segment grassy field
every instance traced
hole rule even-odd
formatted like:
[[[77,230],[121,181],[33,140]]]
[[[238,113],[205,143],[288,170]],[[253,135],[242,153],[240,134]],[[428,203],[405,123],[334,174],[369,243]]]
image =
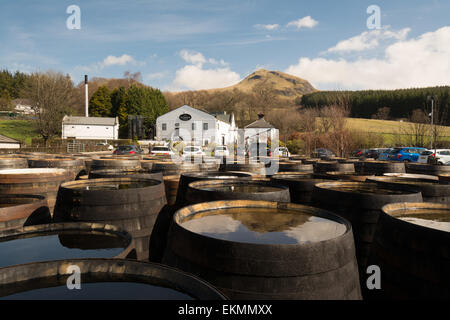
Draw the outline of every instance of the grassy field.
[[[0,134],[4,135],[9,137],[20,141],[27,144],[28,146],[32,144],[31,143],[32,138],[39,137],[39,134],[34,125],[32,121],[26,120],[0,120]]]
[[[380,134],[383,136],[384,144],[389,145],[395,143],[396,137],[399,134],[406,135],[404,134],[412,131],[407,129],[412,123],[405,122],[382,120],[377,120],[357,118],[347,118],[347,126],[351,129],[357,131],[373,133]],[[438,126],[439,130],[442,134],[439,140],[446,141],[450,141],[450,126]],[[426,137],[425,141],[429,144],[429,126],[426,130]]]
[[[395,134],[404,129],[408,127],[411,124],[407,122],[392,121],[384,120],[378,120],[355,118],[347,118],[347,124],[350,129],[359,130],[367,132],[389,134]],[[450,137],[450,127],[448,126],[446,127],[442,127],[445,136]]]

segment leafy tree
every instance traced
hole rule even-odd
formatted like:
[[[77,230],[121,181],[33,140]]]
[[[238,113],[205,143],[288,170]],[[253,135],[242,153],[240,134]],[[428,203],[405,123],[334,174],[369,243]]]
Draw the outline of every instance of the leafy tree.
[[[16,71],[13,77],[12,85],[12,89],[10,93],[11,97],[14,99],[20,98],[21,97],[21,93],[23,90],[25,86],[26,80],[27,80],[29,76],[27,74]]]
[[[128,96],[127,89],[122,86],[119,88],[114,89],[111,95],[111,102],[112,106],[111,111],[111,116],[119,118],[120,127],[119,131],[121,136],[126,136],[128,128],[128,117],[127,102]]]
[[[4,89],[3,91],[0,91],[0,110],[5,111],[10,111],[14,108],[10,94],[8,90]]]
[[[89,115],[95,117],[109,117],[111,114],[112,107],[110,91],[106,86],[100,86],[97,90],[92,96],[89,102]]]
[[[145,135],[148,136],[153,129],[156,122],[156,118],[169,111],[169,108],[167,102],[162,94],[160,90],[145,86],[139,86],[133,83],[128,90],[127,107],[128,115],[141,115],[144,119],[144,127]]]
[[[0,93],[1,91],[4,98],[5,94],[4,91],[7,91],[10,98],[13,99],[21,98],[21,94],[23,89],[24,89],[25,83],[29,75],[17,71],[13,74],[7,70],[0,70]]]

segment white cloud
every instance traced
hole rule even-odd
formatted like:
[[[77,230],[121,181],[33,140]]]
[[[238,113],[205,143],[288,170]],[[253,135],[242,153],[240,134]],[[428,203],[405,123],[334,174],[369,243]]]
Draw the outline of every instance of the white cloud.
[[[135,62],[134,58],[126,54],[123,54],[123,55],[119,57],[113,56],[111,55],[106,57],[101,64],[103,67],[107,67],[113,65],[124,65],[129,63],[133,63]]]
[[[196,90],[218,88],[229,86],[234,84],[241,80],[240,75],[226,67],[225,68],[205,69],[201,66],[197,65],[187,65],[177,71],[174,81],[174,85],[191,90]]]
[[[307,79],[315,86],[322,89],[332,89],[338,86],[342,89],[388,89],[445,85],[450,85],[450,26],[446,26],[435,31],[426,33],[414,39],[400,40],[386,48],[384,58],[365,58],[361,57],[354,61],[349,61],[342,58],[338,59],[310,58],[300,57],[298,63],[287,68],[286,72]]]
[[[91,65],[79,65],[74,67],[74,71],[86,73],[86,72],[93,73],[98,72],[102,70],[107,67],[116,66],[122,66],[130,64],[130,65],[142,67],[146,65],[146,61],[138,61],[128,54],[124,54],[121,56],[108,55],[103,61],[90,64]]]
[[[253,26],[258,29],[263,29],[271,31],[275,30],[279,28],[279,24],[257,24]]]
[[[207,61],[203,54],[196,52],[190,52],[187,50],[184,49],[180,51],[180,55],[182,59],[189,63],[196,65],[203,65]]]
[[[208,216],[202,217],[202,229],[201,234],[227,234],[232,233],[237,231],[241,225],[241,222],[234,219],[229,216],[223,215],[215,215],[213,216]],[[193,231],[197,233],[198,231],[196,227],[195,228],[196,222],[195,220],[190,220],[183,223],[183,226],[185,229]]]
[[[305,27],[306,28],[312,28],[318,25],[318,21],[317,21],[310,16],[306,16],[297,20],[289,22],[287,25],[287,27],[295,27],[298,29]]]
[[[213,58],[206,58],[202,53],[196,52],[190,52],[186,50],[180,50],[180,57],[189,64],[176,71],[175,78],[170,88],[172,89],[181,90],[185,89],[194,90],[208,89],[224,87],[232,85],[236,83],[241,79],[240,75],[230,69],[227,64],[223,59],[217,60]],[[216,67],[211,68],[204,68],[205,63]]]
[[[381,40],[391,39],[400,40],[404,40],[407,36],[411,29],[409,28],[405,28],[398,31],[391,31],[386,28],[385,29],[379,30],[366,31],[357,36],[344,40],[340,41],[333,47],[328,49],[328,52],[343,52],[358,51],[362,51],[378,47]]]

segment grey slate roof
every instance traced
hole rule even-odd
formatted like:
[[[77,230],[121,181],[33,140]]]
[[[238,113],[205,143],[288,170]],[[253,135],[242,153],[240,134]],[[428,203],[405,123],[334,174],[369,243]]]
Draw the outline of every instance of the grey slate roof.
[[[20,143],[20,142],[16,140],[0,134],[0,143]]]
[[[226,114],[222,112],[212,112],[211,115],[215,116],[216,119],[224,122],[227,123],[231,124],[232,120],[232,114]]]
[[[276,128],[268,122],[263,118],[261,119],[259,119],[248,125],[244,128]]]
[[[116,124],[116,118],[102,117],[85,117],[69,116],[65,116],[63,119],[63,124],[94,125],[108,125],[112,126]]]

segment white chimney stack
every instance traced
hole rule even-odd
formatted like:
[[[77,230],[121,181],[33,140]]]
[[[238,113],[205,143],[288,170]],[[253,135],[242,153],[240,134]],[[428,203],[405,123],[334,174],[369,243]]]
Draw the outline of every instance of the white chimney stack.
[[[88,75],[85,75],[85,116],[87,117],[89,116],[88,111]]]

